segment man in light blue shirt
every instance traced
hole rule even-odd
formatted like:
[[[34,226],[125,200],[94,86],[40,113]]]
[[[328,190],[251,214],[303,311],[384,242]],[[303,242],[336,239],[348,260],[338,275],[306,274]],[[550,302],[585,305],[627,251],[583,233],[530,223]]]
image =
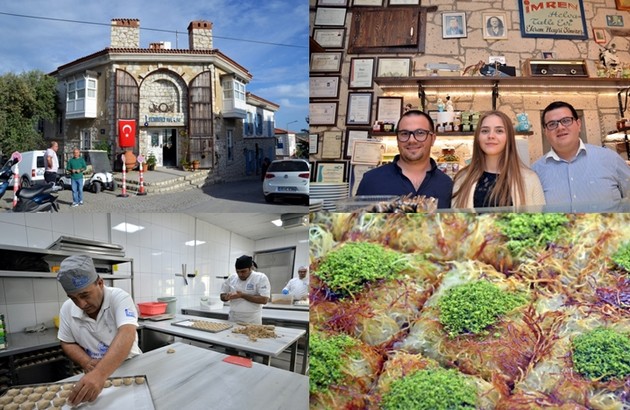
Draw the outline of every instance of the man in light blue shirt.
[[[569,211],[568,206],[571,212],[583,212],[594,211],[598,212],[615,210],[623,199],[630,195],[630,168],[617,153],[609,149],[583,143],[579,137],[582,124],[574,107],[565,102],[557,101],[547,106],[543,112],[543,126],[545,135],[552,148],[549,152],[533,164],[532,168],[539,176],[544,192],[548,210]]]

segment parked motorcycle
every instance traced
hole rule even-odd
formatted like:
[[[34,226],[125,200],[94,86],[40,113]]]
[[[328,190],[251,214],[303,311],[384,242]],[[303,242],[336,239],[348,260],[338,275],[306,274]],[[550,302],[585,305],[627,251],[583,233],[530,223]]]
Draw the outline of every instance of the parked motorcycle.
[[[21,188],[17,191],[18,203],[13,209],[14,212],[59,212],[59,207],[56,201],[58,197],[52,194],[57,190],[54,184],[47,184],[29,188]],[[12,168],[16,160],[10,159],[0,170],[0,199],[4,195],[10,185],[9,182],[13,174]]]

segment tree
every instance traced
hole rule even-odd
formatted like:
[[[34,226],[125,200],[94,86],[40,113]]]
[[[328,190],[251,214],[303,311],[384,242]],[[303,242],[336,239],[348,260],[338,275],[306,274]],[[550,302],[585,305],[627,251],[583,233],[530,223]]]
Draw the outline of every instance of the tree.
[[[7,154],[16,151],[26,151],[44,148],[43,131],[41,125],[45,121],[54,122],[56,117],[56,91],[57,83],[55,79],[37,70],[25,72],[18,75],[10,73],[0,76],[0,152]]]

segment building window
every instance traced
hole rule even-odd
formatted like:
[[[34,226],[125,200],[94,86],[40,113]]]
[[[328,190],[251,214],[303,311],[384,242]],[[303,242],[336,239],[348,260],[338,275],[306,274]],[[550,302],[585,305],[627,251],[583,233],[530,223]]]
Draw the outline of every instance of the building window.
[[[88,150],[92,149],[92,145],[91,134],[90,130],[82,130],[81,133],[80,149],[83,150]]]
[[[66,93],[66,118],[96,118],[97,84],[97,80],[87,74],[83,76],[70,78],[67,82]]]
[[[250,111],[249,113],[248,111],[245,126],[245,135],[252,135],[253,133],[253,115]]]
[[[245,94],[246,94],[245,88],[245,84],[241,81],[235,78],[231,78],[226,80],[222,83],[224,99],[232,99],[242,101],[246,100]]]
[[[258,135],[262,135],[263,133],[263,118],[262,114],[258,113],[256,115],[256,134]]]
[[[228,161],[233,161],[234,157],[234,151],[233,134],[233,130],[227,130],[227,157]]]

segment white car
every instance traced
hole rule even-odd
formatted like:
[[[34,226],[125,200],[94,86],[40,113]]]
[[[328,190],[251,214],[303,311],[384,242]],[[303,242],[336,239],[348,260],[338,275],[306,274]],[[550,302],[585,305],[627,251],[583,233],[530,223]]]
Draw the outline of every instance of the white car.
[[[310,169],[309,164],[306,160],[298,159],[287,159],[285,160],[278,160],[272,161],[266,172],[263,184],[263,191],[266,202],[273,202],[276,197],[298,197],[303,199],[308,205],[309,191]]]

